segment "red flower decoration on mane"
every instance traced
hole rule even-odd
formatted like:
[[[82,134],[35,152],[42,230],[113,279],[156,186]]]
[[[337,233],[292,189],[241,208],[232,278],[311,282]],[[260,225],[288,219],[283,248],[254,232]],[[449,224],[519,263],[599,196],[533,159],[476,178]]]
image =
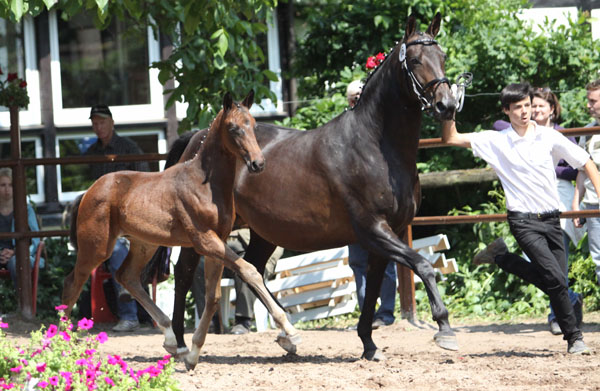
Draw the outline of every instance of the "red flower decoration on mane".
[[[368,57],[366,64],[366,69],[371,70],[377,67],[378,66],[385,60],[386,56],[385,54],[380,52],[376,56],[372,56]]]

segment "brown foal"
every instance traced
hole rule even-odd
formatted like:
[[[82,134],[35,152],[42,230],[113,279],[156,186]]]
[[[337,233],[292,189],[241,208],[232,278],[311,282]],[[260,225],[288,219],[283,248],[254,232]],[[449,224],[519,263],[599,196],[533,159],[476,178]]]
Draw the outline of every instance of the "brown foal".
[[[222,109],[213,122],[198,154],[191,160],[156,173],[123,171],[107,174],[96,181],[75,206],[71,228],[73,243],[77,248],[77,260],[73,271],[65,278],[62,299],[69,314],[91,272],[109,258],[118,237],[123,236],[130,240],[130,250],[121,268],[117,271],[116,278],[148,312],[164,333],[166,350],[173,354],[177,354],[177,346],[170,319],[154,304],[140,283],[140,273],[159,245],[193,247],[195,251],[206,256],[206,305],[199,326],[194,332],[192,349],[184,358],[188,370],[195,367],[212,317],[216,310],[220,299],[220,280],[224,265],[238,273],[256,292],[283,331],[277,342],[287,351],[295,352],[300,336],[265,288],[262,277],[255,268],[226,246],[224,242],[231,231],[235,214],[233,187],[237,163],[243,161],[251,174],[261,172],[264,167],[264,158],[254,135],[255,121],[249,111],[255,94],[251,91],[241,104],[234,103],[229,93],[225,95]]]

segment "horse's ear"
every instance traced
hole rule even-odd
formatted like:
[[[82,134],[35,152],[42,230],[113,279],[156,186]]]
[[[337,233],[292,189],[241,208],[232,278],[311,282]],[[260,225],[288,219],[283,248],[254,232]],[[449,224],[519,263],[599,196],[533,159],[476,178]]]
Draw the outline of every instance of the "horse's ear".
[[[415,16],[411,14],[407,20],[406,24],[405,37],[407,39],[415,32],[416,28],[416,18]]]
[[[434,17],[426,32],[428,34],[434,37],[437,35],[440,29],[441,21],[441,15],[439,11]]]
[[[233,100],[230,92],[227,92],[224,97],[223,100],[223,107],[224,111],[227,111],[232,108]]]
[[[242,102],[242,105],[249,109],[250,109],[253,104],[254,96],[254,90],[250,90],[248,94],[244,99]]]

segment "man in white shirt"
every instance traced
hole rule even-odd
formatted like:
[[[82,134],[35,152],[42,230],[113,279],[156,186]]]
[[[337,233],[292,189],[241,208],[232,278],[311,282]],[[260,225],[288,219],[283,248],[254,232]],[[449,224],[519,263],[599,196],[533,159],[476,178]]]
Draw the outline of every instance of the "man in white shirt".
[[[525,260],[517,254],[509,252],[501,237],[473,258],[476,264],[491,263],[535,285],[547,294],[555,311],[557,321],[568,344],[568,354],[590,354],[583,340],[568,293],[565,256],[559,217],[559,198],[556,185],[555,162],[562,158],[575,168],[583,168],[593,182],[596,192],[600,195],[600,180],[596,166],[590,158],[589,154],[553,129],[540,126],[530,120],[532,93],[530,84],[510,84],[502,90],[500,98],[503,111],[509,118],[511,127],[502,131],[487,131],[475,133],[458,133],[454,121],[444,121],[442,128],[442,139],[446,144],[468,148],[472,148],[474,155],[483,159],[496,171],[505,193],[509,224],[511,232],[531,262]]]

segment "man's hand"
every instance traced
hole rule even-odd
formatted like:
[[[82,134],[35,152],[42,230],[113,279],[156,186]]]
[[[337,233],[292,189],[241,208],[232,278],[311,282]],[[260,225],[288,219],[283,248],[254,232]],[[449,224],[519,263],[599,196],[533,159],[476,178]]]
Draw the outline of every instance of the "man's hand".
[[[6,248],[5,248],[1,250],[0,255],[0,264],[4,265],[7,264],[10,259],[14,254],[14,250]]]

